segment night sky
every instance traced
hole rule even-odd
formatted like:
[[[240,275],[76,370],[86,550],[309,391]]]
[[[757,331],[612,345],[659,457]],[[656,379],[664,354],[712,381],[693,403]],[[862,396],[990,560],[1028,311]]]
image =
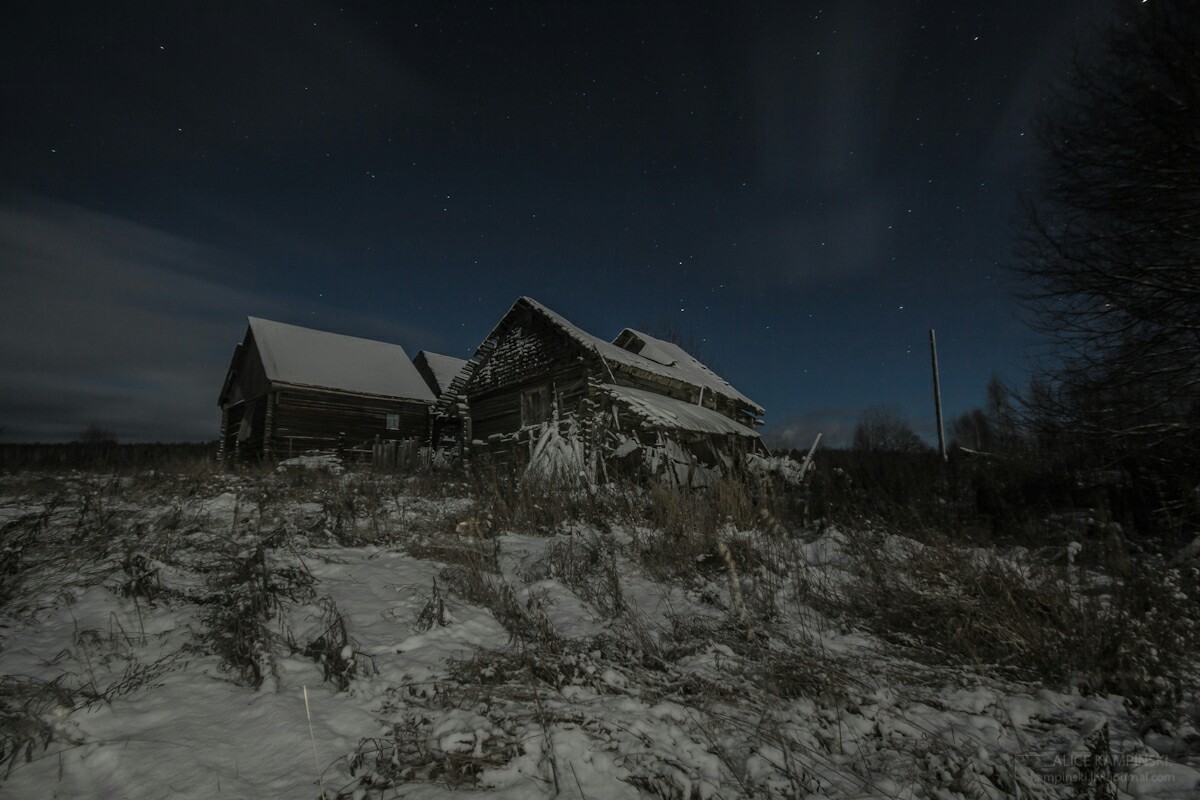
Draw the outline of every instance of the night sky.
[[[927,330],[937,328],[947,415],[981,403],[992,371],[1017,382],[1034,337],[1020,318],[1003,265],[1011,263],[1019,193],[1036,182],[1038,156],[1030,117],[1066,73],[1073,41],[1112,10],[1109,0],[969,2],[707,3],[194,2],[8,3],[0,34],[3,164],[0,180],[0,419],[5,441],[70,440],[95,421],[126,441],[215,439],[219,420],[216,398],[233,348],[253,315],[467,357],[519,295],[531,295],[591,332],[610,338],[627,326],[678,330],[698,341],[702,359],[766,409],[771,440],[805,442],[818,430],[844,444],[861,409],[876,403],[896,404],[927,439],[934,435]]]

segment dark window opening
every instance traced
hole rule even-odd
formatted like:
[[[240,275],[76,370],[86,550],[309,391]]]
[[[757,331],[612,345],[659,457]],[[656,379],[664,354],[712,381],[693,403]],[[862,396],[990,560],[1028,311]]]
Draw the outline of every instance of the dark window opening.
[[[547,421],[550,417],[550,411],[549,392],[546,386],[523,391],[521,398],[521,421],[523,427],[537,424]]]

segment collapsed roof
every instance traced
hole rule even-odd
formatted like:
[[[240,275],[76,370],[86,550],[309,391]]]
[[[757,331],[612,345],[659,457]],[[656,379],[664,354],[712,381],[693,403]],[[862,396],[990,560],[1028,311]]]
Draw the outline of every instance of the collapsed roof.
[[[683,401],[650,391],[602,383],[600,388],[611,395],[624,408],[633,414],[648,428],[682,430],[721,435],[733,435],[754,439],[758,439],[758,433],[720,413],[696,404]]]

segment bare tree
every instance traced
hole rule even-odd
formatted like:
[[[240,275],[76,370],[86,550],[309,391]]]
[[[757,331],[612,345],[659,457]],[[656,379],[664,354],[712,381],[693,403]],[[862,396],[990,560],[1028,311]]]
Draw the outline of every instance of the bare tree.
[[[1024,298],[1036,324],[1051,335],[1055,351],[1042,365],[1037,391],[1028,398],[1038,418],[1055,421],[1082,436],[1101,437],[1127,449],[1194,447],[1200,412],[1200,5],[1191,0],[1157,0],[1124,4],[1116,21],[1101,33],[1093,47],[1076,55],[1072,77],[1039,123],[1045,156],[1044,179],[1036,197],[1027,199],[1027,228],[1019,254],[1027,288]]]
[[[1011,454],[1025,447],[1021,416],[1014,402],[1014,394],[997,374],[992,374],[986,386],[986,402],[983,408],[975,408],[963,413],[951,423],[950,437],[953,447],[997,454]]]
[[[881,405],[874,405],[865,410],[860,417],[853,436],[852,447],[856,450],[876,452],[919,452],[928,449],[896,407]]]
[[[117,435],[112,430],[102,427],[98,422],[92,422],[79,434],[78,441],[84,444],[115,444],[117,441]]]
[[[964,448],[980,452],[991,452],[993,448],[993,434],[991,422],[982,409],[975,408],[962,414],[952,421],[950,428],[950,440],[952,449]]]

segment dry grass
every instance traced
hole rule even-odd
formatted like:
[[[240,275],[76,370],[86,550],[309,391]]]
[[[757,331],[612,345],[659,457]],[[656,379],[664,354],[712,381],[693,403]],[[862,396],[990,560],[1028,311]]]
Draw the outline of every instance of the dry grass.
[[[467,788],[476,784],[483,770],[502,766],[523,752],[520,740],[516,736],[497,727],[476,731],[472,737],[449,741],[431,737],[432,719],[419,713],[407,713],[401,721],[392,723],[390,732],[386,736],[363,739],[348,764],[350,775],[356,779],[351,787],[336,794],[337,798],[363,797],[365,792],[386,793],[406,784],[438,782],[453,788]]]
[[[323,595],[315,601],[321,609],[321,631],[315,639],[306,644],[302,652],[304,656],[312,659],[321,666],[324,682],[331,683],[340,691],[346,691],[350,686],[352,680],[360,675],[370,675],[373,671],[371,657],[359,651],[350,637],[346,620],[333,599]]]
[[[611,537],[605,537],[593,530],[585,529],[564,540],[555,541],[547,550],[545,562],[549,575],[559,579],[607,619],[615,619],[628,611],[623,594],[616,557],[617,549]]]
[[[0,767],[4,767],[4,777],[8,776],[19,760],[31,761],[37,751],[44,751],[60,735],[53,721],[59,709],[72,710],[75,706],[74,694],[62,685],[62,678],[49,682],[13,676],[0,677]]]
[[[1075,684],[1086,690],[1117,693],[1150,707],[1175,703],[1194,681],[1192,656],[1200,639],[1200,624],[1195,587],[1182,586],[1182,575],[1161,565],[1156,569],[1122,560],[1118,572],[1083,572],[1060,558],[1050,562],[1028,555],[1000,555],[994,550],[964,549],[945,542],[903,543],[878,535],[863,534],[852,539],[852,564],[857,578],[843,597],[827,598],[827,607],[839,606],[865,622],[880,635],[935,663],[969,664],[982,671],[1060,686]]]
[[[790,525],[785,510],[800,505],[774,487],[723,481],[703,493],[622,485],[593,490],[512,479],[493,473],[461,478],[318,472],[194,474],[118,482],[92,476],[65,494],[61,480],[24,491],[43,492],[43,509],[0,528],[2,592],[24,594],[26,578],[49,581],[68,552],[92,555],[125,594],[140,601],[201,603],[207,627],[199,647],[219,655],[236,680],[257,687],[270,677],[280,640],[275,620],[289,604],[314,602],[313,578],[285,552],[292,543],[391,546],[445,564],[412,622],[418,631],[445,626],[450,595],[488,609],[511,636],[510,648],[457,662],[432,694],[399,698],[389,733],[364,740],[351,763],[357,787],[378,795],[415,780],[471,788],[485,772],[526,752],[529,730],[549,737],[556,726],[576,726],[614,742],[628,735],[613,722],[563,700],[575,692],[678,705],[689,718],[679,724],[718,757],[746,795],[801,795],[826,790],[810,765],[838,752],[839,742],[799,740],[783,723],[786,705],[811,701],[820,712],[851,710],[870,690],[853,655],[826,653],[813,620],[848,631],[865,626],[907,660],[979,675],[1123,694],[1148,709],[1168,707],[1190,692],[1200,628],[1195,575],[1132,558],[1108,542],[1070,564],[1059,549],[1029,554],[984,547],[968,550],[925,529],[922,543],[869,531],[850,531],[837,566],[849,582],[825,581],[804,562],[804,537],[814,534]],[[546,597],[509,582],[500,569],[504,532],[553,535],[538,569],[559,580],[603,619],[604,635],[570,640],[551,625]],[[0,766],[44,746],[56,734],[45,713],[56,704],[90,700],[73,689],[10,679],[0,684]],[[320,663],[325,680],[341,690],[369,671],[337,606],[320,599],[324,616],[313,641],[282,643]],[[649,626],[629,597],[629,569],[686,593],[714,613],[677,617],[667,629]],[[911,756],[951,776],[928,789],[966,791],[972,761],[943,743],[927,743]],[[476,709],[486,721],[476,739],[447,747],[428,739],[437,711]],[[671,791],[668,759],[644,754],[628,760],[630,781],[647,793]],[[239,506],[217,526],[173,493],[209,498],[232,490]],[[163,579],[163,564],[208,578],[187,597]],[[757,785],[745,766],[756,759],[772,762],[776,783]],[[162,498],[166,511],[137,518],[129,508],[149,496]],[[442,511],[426,517],[410,512],[425,500]],[[545,775],[570,783],[550,760]],[[1021,786],[1017,777],[997,775],[997,785]],[[134,670],[129,688],[148,679]]]
[[[210,577],[210,590],[205,600],[206,609],[202,617],[206,627],[206,642],[241,683],[258,689],[268,676],[274,676],[273,642],[275,638],[268,624],[282,608],[284,602],[299,603],[309,600],[312,595],[313,577],[302,568],[273,564],[269,555],[269,540],[263,539],[252,549],[225,556],[219,570]]]
[[[492,468],[476,470],[469,477],[469,494],[477,503],[480,516],[489,520],[494,530],[533,532],[552,535],[571,521],[584,521],[603,527],[628,513],[627,501],[621,492],[574,484],[559,480],[534,479],[517,476]]]

